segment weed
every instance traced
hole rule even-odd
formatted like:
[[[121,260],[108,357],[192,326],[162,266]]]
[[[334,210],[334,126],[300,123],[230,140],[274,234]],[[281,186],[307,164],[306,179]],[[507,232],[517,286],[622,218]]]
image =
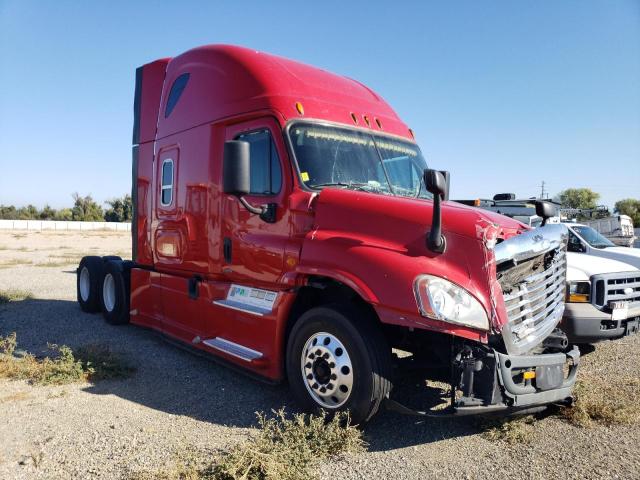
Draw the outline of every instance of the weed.
[[[104,346],[91,345],[80,348],[76,354],[68,347],[49,344],[49,349],[53,352],[52,356],[37,358],[31,354],[27,353],[20,357],[14,356],[16,345],[16,335],[13,333],[6,337],[0,337],[0,377],[26,380],[34,384],[45,385],[59,385],[69,383],[107,379],[122,378],[130,376],[135,370],[117,355]]]
[[[88,373],[88,379],[91,381],[96,381],[108,379],[120,379],[129,377],[137,370],[127,362],[118,354],[110,350],[108,346],[99,344],[91,344],[75,350],[76,357],[82,362],[83,369]]]
[[[41,450],[39,451],[33,451],[30,453],[30,457],[32,461],[35,468],[38,469],[42,463],[42,462],[44,458],[44,454]]]
[[[13,290],[0,290],[0,304],[5,304],[11,302],[16,302],[31,299],[32,295],[30,292],[22,290],[17,290],[11,289]]]
[[[499,419],[495,420],[480,426],[484,430],[483,437],[491,441],[504,441],[510,444],[529,444],[532,440],[534,429],[533,424],[537,421],[533,416],[529,415],[523,417]]]
[[[561,409],[562,416],[575,426],[589,427],[595,424],[611,425],[616,424],[635,424],[640,422],[640,406],[636,400],[640,395],[640,378],[622,375],[617,377],[613,383],[603,381],[600,377],[583,374],[582,379],[577,382],[574,391],[576,400],[572,406]]]
[[[364,450],[365,443],[358,429],[349,425],[349,416],[345,413],[338,413],[330,420],[324,415],[317,416],[295,415],[289,419],[282,408],[271,418],[267,418],[264,414],[258,413],[259,431],[256,436],[237,446],[213,463],[203,462],[192,456],[182,458],[169,468],[158,471],[144,471],[131,474],[129,480],[148,480],[152,479],[175,480],[205,480],[267,480],[271,479],[298,480],[318,478],[316,470],[318,462],[338,455],[359,453]]]
[[[13,357],[14,352],[17,345],[16,335],[15,331],[6,337],[0,337],[0,355],[4,355],[7,357]]]

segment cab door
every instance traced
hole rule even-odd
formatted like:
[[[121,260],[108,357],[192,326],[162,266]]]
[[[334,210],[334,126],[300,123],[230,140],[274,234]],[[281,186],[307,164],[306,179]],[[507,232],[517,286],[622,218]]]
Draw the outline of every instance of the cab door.
[[[277,289],[278,280],[283,272],[284,253],[289,234],[289,215],[287,209],[287,199],[291,188],[292,180],[280,127],[274,118],[264,118],[227,127],[225,140],[240,140],[250,142],[250,161],[251,193],[244,198],[252,205],[274,204],[276,209],[275,222],[269,223],[244,208],[235,197],[228,195],[223,196],[222,216],[223,273],[230,282],[243,285]]]

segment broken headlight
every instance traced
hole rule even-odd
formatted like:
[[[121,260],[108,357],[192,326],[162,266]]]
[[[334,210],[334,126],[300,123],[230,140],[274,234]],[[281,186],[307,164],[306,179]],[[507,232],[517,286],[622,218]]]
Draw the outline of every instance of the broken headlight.
[[[431,275],[424,274],[417,277],[414,282],[414,290],[418,307],[422,316],[447,322],[484,330],[489,330],[488,317],[482,305],[465,289],[445,279]]]

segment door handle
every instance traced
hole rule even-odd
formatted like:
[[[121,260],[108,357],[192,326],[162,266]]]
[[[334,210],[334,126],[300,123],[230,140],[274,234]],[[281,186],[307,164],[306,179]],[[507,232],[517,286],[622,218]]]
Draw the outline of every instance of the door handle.
[[[223,241],[223,253],[225,262],[229,264],[232,262],[232,243],[231,238],[227,237],[225,237]]]

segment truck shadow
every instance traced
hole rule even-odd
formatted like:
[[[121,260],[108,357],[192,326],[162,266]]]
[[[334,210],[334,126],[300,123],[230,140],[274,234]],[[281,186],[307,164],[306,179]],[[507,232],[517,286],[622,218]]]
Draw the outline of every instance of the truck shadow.
[[[0,306],[0,336],[16,331],[18,347],[37,355],[47,354],[49,343],[78,347],[89,344],[102,344],[121,354],[138,369],[131,378],[120,380],[106,380],[85,386],[84,391],[97,395],[113,395],[137,404],[173,415],[187,416],[198,420],[229,426],[246,428],[257,425],[255,412],[268,412],[284,407],[290,412],[298,411],[286,385],[272,386],[246,376],[214,361],[176,347],[154,332],[135,326],[116,327],[106,324],[101,316],[83,313],[75,301],[32,299]],[[475,422],[467,419],[421,419],[383,410],[363,429],[371,451],[389,450],[479,433]],[[404,385],[401,389],[408,389],[410,395],[439,395],[439,389]]]

